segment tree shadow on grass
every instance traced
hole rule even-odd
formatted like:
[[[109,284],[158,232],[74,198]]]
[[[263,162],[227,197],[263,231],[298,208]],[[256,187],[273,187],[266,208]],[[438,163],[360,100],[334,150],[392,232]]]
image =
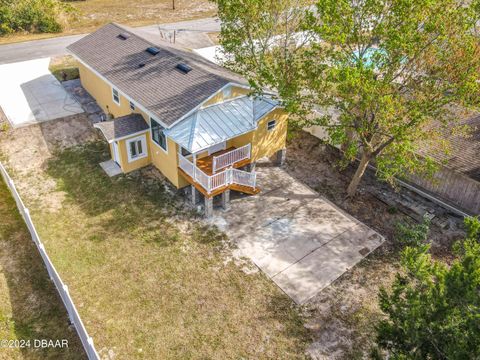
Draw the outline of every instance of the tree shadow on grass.
[[[99,165],[99,163],[109,158],[108,148],[104,142],[94,142],[56,152],[46,165],[46,173],[56,180],[58,189],[66,194],[66,202],[81,209],[84,214],[90,218],[99,217],[107,213],[111,215],[103,218],[101,225],[102,232],[110,234],[126,232],[133,233],[157,225],[157,231],[160,227],[171,233],[172,224],[162,221],[175,213],[177,202],[174,195],[167,192],[164,185],[160,179],[147,179],[137,172],[112,178],[108,177]],[[92,241],[100,241],[101,235],[93,236]]]
[[[8,294],[9,304],[0,304],[0,333],[5,335],[4,331],[14,333],[16,339],[31,340],[31,347],[22,348],[22,356],[26,359],[85,359],[86,357],[79,339],[73,327],[69,326],[67,313],[53,283],[50,280],[41,258],[20,215],[17,210],[15,202],[0,177],[0,232],[0,276],[5,278]],[[34,339],[68,340],[68,348],[64,349],[54,348],[34,349]],[[2,348],[0,352],[0,358],[5,354],[9,358],[13,358],[15,350]],[[11,307],[11,316],[8,310],[3,314],[1,309]]]

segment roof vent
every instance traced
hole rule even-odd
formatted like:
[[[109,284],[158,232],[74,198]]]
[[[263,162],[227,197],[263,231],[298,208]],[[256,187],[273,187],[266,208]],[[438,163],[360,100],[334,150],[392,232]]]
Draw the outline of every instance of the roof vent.
[[[119,38],[123,40],[125,40],[129,38],[130,36],[130,34],[126,33],[122,33],[118,35],[118,39]]]
[[[145,50],[152,55],[156,55],[161,51],[158,48],[154,47],[150,47]]]
[[[140,63],[138,66],[138,68],[142,68],[147,64],[143,63]]]
[[[187,73],[191,71],[193,69],[190,66],[184,63],[180,63],[176,65],[176,68],[185,73]]]

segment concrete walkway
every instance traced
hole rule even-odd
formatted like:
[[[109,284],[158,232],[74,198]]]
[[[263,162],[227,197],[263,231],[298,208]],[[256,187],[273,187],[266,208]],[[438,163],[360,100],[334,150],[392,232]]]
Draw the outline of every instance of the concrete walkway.
[[[228,233],[230,237],[236,241],[240,255],[248,257],[260,268],[288,295],[298,304],[303,304],[383,243],[384,238],[377,233],[347,214],[278,167],[257,167],[258,181],[262,191],[258,196],[242,197],[232,200],[231,207],[228,211],[216,211],[213,222]]]

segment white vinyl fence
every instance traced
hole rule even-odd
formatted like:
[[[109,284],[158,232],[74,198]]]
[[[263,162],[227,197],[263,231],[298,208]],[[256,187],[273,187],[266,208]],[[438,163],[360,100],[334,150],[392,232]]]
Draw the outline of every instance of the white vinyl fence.
[[[74,326],[80,338],[87,355],[90,360],[96,360],[100,359],[98,354],[95,349],[92,338],[88,334],[72,300],[69,294],[68,287],[61,279],[50,259],[38,235],[30,216],[29,211],[25,206],[18,193],[14,183],[1,163],[0,164],[0,172],[5,182],[9,188],[17,204],[18,209],[22,216],[30,232],[33,241],[36,245],[47,269],[49,275],[56,287],[67,311],[70,319]]]

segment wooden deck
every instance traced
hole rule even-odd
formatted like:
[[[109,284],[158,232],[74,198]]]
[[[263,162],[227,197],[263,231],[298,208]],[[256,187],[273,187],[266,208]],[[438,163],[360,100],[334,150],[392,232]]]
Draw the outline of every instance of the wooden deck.
[[[254,187],[245,186],[237,184],[232,184],[218,188],[213,191],[209,193],[197,182],[189,175],[183,170],[179,166],[178,170],[183,177],[201,193],[206,197],[209,198],[213,197],[222,193],[226,190],[229,189],[251,195],[257,194],[261,191],[258,187],[252,188]],[[213,175],[213,157],[221,155],[235,149],[236,148],[232,147],[215,153],[197,160],[196,163],[197,167],[208,175],[210,176]],[[251,162],[251,159],[246,159],[235,163],[229,167],[237,168],[241,168],[247,165]],[[216,174],[220,173],[228,168],[227,167],[216,172]]]
[[[235,147],[230,147],[230,148],[220,151],[214,153],[205,157],[198,159],[197,159],[196,163],[197,167],[210,176],[213,175],[213,157],[217,156],[217,157],[225,153],[235,150]],[[251,159],[247,159],[240,161],[233,164],[234,169],[235,168],[239,168],[249,164],[251,161]],[[218,173],[224,170],[223,168],[216,172]]]
[[[203,195],[208,198],[215,197],[213,196],[219,195],[225,191],[225,190],[229,189],[247,194],[252,195],[258,194],[261,191],[259,187],[254,188],[237,184],[232,184],[218,188],[213,191],[209,194],[203,187],[184,171],[180,168],[178,168],[179,173],[192,185]]]

